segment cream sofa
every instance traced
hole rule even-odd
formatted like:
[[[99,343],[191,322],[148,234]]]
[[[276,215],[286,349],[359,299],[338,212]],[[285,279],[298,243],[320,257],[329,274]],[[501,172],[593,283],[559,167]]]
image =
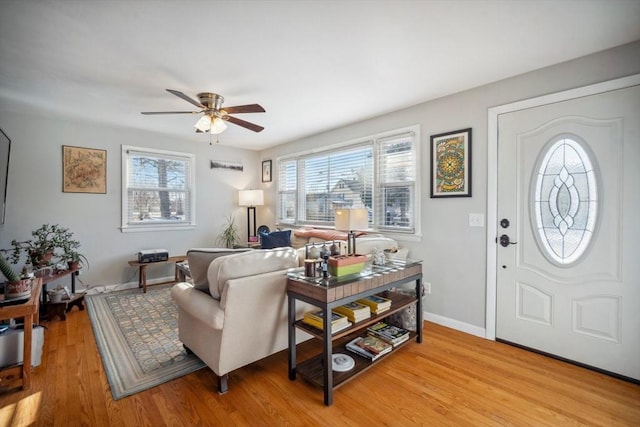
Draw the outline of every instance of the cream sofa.
[[[299,267],[303,263],[304,249],[285,248],[258,250],[194,249],[187,252],[191,282],[179,282],[171,289],[171,294],[178,307],[178,319],[179,337],[185,347],[197,355],[218,377],[218,392],[225,393],[228,389],[228,376],[229,372],[287,348],[288,343],[286,283],[286,273]],[[374,247],[380,250],[397,246],[394,240],[381,237],[358,239],[358,253],[370,253]],[[315,307],[298,301],[296,305],[297,318],[301,318],[305,312]],[[312,337],[297,329],[296,342],[301,342]]]

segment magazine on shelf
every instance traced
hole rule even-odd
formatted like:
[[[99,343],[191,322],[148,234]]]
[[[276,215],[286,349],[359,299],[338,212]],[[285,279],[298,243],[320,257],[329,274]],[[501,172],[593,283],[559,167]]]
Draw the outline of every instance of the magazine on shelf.
[[[308,318],[316,321],[321,323],[323,322],[324,310],[315,310],[313,311],[309,311],[304,314],[304,318]],[[343,324],[348,321],[348,317],[343,314],[331,311],[331,322],[333,325],[338,324]]]
[[[369,318],[371,315],[371,310],[369,306],[355,302],[353,302],[334,308],[333,311],[346,316],[352,322],[358,322],[365,319]]]
[[[408,340],[410,335],[410,331],[406,329],[393,325],[388,324],[384,322],[379,322],[367,328],[368,333],[372,335],[380,338],[394,345],[397,345],[403,342]]]
[[[372,313],[376,314],[380,314],[380,313],[390,309],[392,301],[390,299],[383,297],[379,295],[370,295],[370,296],[357,300],[358,303],[363,304],[369,306]]]
[[[357,337],[351,341],[346,344],[346,349],[367,359],[371,361],[374,361],[385,354],[376,354],[365,349],[358,344],[365,338],[363,337]]]
[[[381,355],[391,352],[394,346],[379,338],[374,336],[369,335],[362,338],[363,339],[357,343],[360,347],[372,353]]]
[[[336,321],[332,322],[331,327],[331,333],[333,334],[348,328],[353,324],[346,318],[348,317],[340,315],[336,319]],[[323,322],[321,317],[319,321],[316,316],[307,316],[308,313],[306,313],[302,320],[302,322],[313,327],[322,331],[323,329]]]

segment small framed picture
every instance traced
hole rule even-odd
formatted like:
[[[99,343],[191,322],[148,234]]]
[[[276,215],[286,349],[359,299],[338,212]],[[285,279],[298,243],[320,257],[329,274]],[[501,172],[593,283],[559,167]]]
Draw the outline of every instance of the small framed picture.
[[[262,162],[262,182],[271,182],[272,180],[272,161],[270,160],[266,160]]]
[[[472,128],[460,130],[431,136],[431,187],[430,198],[449,197],[472,197],[471,186],[472,182],[471,169],[471,150]]]

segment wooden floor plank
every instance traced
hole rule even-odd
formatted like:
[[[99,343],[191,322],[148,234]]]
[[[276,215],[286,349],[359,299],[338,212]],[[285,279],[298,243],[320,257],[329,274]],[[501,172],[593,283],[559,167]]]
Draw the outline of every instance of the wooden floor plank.
[[[15,390],[0,395],[0,426],[58,426],[83,425],[100,426],[289,425],[348,426],[371,425],[474,425],[555,426],[559,425],[640,426],[640,386],[507,345],[486,340],[430,323],[425,323],[423,344],[409,344],[370,370],[334,391],[334,406],[324,407],[322,391],[301,380],[288,380],[286,351],[230,373],[228,394],[220,395],[216,392],[217,378],[206,368],[136,395],[113,401],[86,311],[68,313],[66,321],[54,320],[46,322],[45,341],[42,364],[34,369],[30,391]],[[320,343],[311,340],[300,347],[299,356],[304,357],[320,350]]]

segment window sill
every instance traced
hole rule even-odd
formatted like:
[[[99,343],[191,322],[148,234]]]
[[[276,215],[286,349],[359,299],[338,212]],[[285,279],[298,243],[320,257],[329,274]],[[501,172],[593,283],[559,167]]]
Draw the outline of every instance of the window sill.
[[[167,225],[161,225],[156,225],[134,226],[124,226],[120,227],[122,233],[143,232],[171,231],[188,230],[195,229],[195,224]]]

